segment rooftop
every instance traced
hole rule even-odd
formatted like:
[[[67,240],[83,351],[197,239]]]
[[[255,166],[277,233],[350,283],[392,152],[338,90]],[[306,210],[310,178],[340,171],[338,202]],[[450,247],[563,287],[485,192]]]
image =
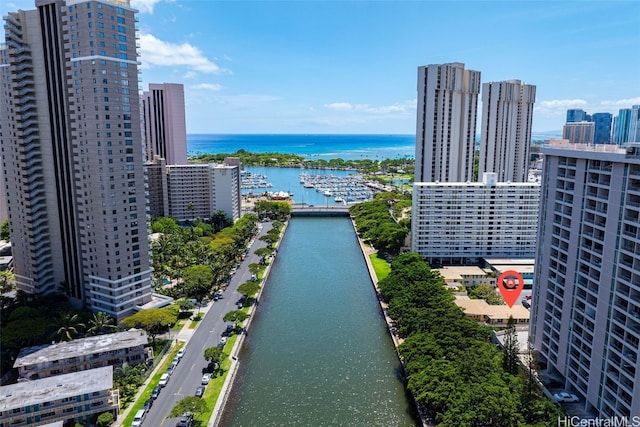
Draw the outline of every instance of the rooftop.
[[[128,331],[77,339],[70,341],[30,347],[21,349],[14,365],[14,368],[29,366],[54,360],[61,360],[84,355],[98,353],[144,345],[148,344],[148,338],[146,332],[137,329],[133,329]]]
[[[462,308],[466,314],[474,316],[485,316],[491,320],[500,319],[508,319],[511,315],[515,320],[524,319],[528,320],[530,316],[529,310],[522,306],[523,305],[516,304],[512,307],[505,305],[489,305],[485,300],[479,299],[457,298],[456,297],[455,304]]]
[[[14,384],[0,387],[0,412],[2,412],[55,400],[60,400],[66,397],[75,397],[79,395],[98,391],[111,390],[113,386],[113,366],[108,366],[30,381],[24,381]]]
[[[444,277],[445,281],[454,281],[461,280],[465,277],[472,276],[487,276],[487,274],[482,268],[475,266],[447,266],[435,270],[437,271]]]

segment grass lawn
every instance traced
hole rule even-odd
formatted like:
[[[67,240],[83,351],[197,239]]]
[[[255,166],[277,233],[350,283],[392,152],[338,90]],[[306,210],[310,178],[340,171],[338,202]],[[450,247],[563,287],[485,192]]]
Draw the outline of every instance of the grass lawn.
[[[378,279],[378,281],[382,280],[387,277],[391,270],[390,264],[385,260],[378,257],[377,253],[375,253],[370,255],[370,259],[372,263],[375,272]]]
[[[141,409],[144,404],[150,397],[152,391],[158,384],[161,377],[176,356],[177,352],[185,343],[179,342],[167,355],[161,365],[140,396],[133,405],[127,416],[123,421],[123,425],[130,426],[137,411]]]

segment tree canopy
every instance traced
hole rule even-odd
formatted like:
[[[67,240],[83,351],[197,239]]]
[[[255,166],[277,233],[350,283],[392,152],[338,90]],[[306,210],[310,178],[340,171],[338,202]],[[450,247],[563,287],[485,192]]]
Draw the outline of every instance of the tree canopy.
[[[228,312],[224,315],[223,320],[226,322],[234,322],[236,325],[241,323],[245,321],[249,316],[250,315],[241,310],[235,310]]]
[[[462,310],[453,303],[454,297],[444,288],[442,277],[425,263],[417,253],[401,254],[393,260],[391,273],[378,284],[382,297],[388,304],[388,314],[396,322],[398,334],[405,340],[398,349],[407,371],[408,388],[415,398],[423,413],[439,426],[485,426],[504,427],[518,425],[546,425],[560,415],[559,408],[547,399],[538,390],[534,396],[528,392],[529,385],[519,374],[503,369],[503,355],[491,341],[491,330],[464,316]],[[535,412],[527,410],[532,405],[540,409]]]
[[[194,414],[202,414],[206,412],[208,408],[205,400],[194,396],[187,396],[178,401],[172,409],[170,413],[170,417],[176,418],[187,412],[190,412]]]
[[[144,329],[151,337],[154,342],[157,335],[165,331],[177,321],[177,317],[174,311],[166,308],[152,308],[150,309],[142,310],[122,320],[120,324],[126,328],[139,328]]]

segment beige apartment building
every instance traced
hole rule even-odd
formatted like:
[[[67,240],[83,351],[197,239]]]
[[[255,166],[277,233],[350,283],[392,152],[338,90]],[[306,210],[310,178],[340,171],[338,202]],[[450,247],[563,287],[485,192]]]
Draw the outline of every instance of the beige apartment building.
[[[11,236],[21,236],[12,240],[16,283],[19,290],[42,295],[63,291],[78,305],[105,312],[118,320],[130,315],[151,299],[151,273],[147,232],[146,205],[138,92],[138,71],[136,13],[127,0],[71,1],[37,0],[35,9],[12,12],[5,16],[5,44],[0,50],[0,144],[4,164],[3,185],[7,199]]]

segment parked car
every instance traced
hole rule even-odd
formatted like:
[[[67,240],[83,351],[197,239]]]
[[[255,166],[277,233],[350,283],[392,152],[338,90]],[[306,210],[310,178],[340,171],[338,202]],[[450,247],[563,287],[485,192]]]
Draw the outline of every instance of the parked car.
[[[206,373],[202,376],[201,383],[202,385],[206,385],[210,382],[211,376],[211,374],[210,373]]]
[[[159,384],[162,387],[166,386],[166,385],[168,382],[170,375],[167,373],[163,373],[160,379]]]
[[[166,372],[170,375],[172,374],[174,370],[177,365],[174,361],[169,367],[168,367]]]
[[[196,397],[202,397],[205,391],[205,387],[204,386],[201,386],[197,387],[195,394]]]
[[[152,390],[152,392],[150,398],[154,400],[158,397],[161,391],[162,387],[159,385]]]
[[[142,409],[140,409],[136,414],[131,425],[133,427],[137,427],[141,426],[144,419],[146,415],[146,410]]]
[[[184,356],[185,352],[185,348],[181,348],[177,353],[176,357],[179,359],[180,359]]]
[[[143,409],[146,411],[148,411],[151,407],[153,403],[153,400],[150,398],[145,401],[142,408]]]
[[[553,395],[553,398],[555,402],[562,403],[570,403],[579,402],[579,398],[574,394],[566,392],[561,392]]]
[[[235,325],[232,323],[227,323],[226,328],[222,333],[222,336],[230,336],[232,333],[234,329]]]
[[[186,412],[184,413],[183,413],[178,422],[175,427],[191,427],[193,419],[193,414],[190,412]]]
[[[227,341],[227,337],[225,336],[223,336],[220,340],[218,344],[219,349],[220,348],[222,348],[226,345]]]

